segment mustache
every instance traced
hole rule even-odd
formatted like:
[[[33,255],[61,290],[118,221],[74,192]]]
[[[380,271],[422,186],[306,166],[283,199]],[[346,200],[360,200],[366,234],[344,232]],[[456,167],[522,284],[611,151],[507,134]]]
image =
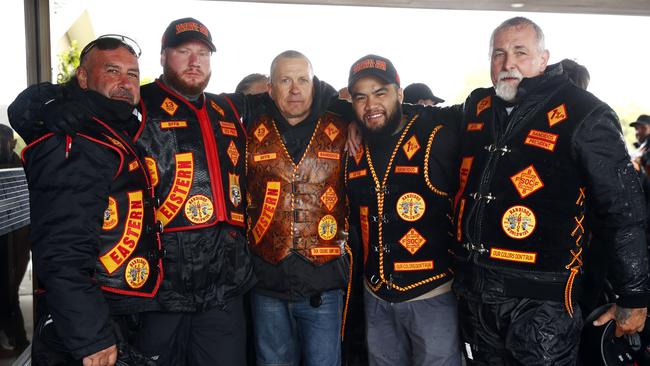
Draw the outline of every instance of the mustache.
[[[498,76],[498,80],[502,80],[505,78],[518,78],[516,79],[521,80],[523,79],[523,75],[516,69],[512,69],[512,70],[505,71],[501,71]]]
[[[118,97],[116,98],[127,98],[132,101],[134,101],[135,97],[133,93],[129,90],[125,89],[118,89],[109,95],[112,98]]]

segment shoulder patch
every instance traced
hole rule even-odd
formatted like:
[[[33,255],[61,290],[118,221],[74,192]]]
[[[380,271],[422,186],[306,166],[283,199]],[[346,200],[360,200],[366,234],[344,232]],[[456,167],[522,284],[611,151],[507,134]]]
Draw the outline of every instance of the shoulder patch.
[[[557,124],[567,119],[568,117],[566,110],[565,104],[561,104],[561,105],[547,112],[547,116],[550,128]]]
[[[491,96],[486,96],[477,103],[476,108],[476,114],[477,116],[483,111],[491,107],[491,100],[492,100]]]
[[[330,140],[331,141],[333,142],[339,134],[339,129],[331,122],[325,127],[324,132]]]
[[[211,107],[218,113],[223,117],[225,116],[225,112],[224,111],[217,103],[212,100],[210,102]]]

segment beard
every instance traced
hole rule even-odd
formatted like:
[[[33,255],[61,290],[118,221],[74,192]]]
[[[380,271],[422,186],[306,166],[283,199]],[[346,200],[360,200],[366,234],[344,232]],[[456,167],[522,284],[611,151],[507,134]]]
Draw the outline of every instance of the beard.
[[[523,78],[522,74],[518,70],[514,69],[509,71],[501,71],[498,76],[498,80],[495,89],[496,95],[502,99],[507,102],[514,102],[516,99],[518,88],[519,83]],[[511,82],[502,80],[504,78],[516,78],[520,81],[516,83]]]
[[[362,120],[361,126],[365,136],[389,136],[396,132],[401,123],[403,115],[400,102],[396,100],[392,113],[386,117],[386,122],[380,127],[371,129],[367,127],[365,122]]]
[[[169,84],[170,87],[177,91],[184,96],[195,96],[200,94],[204,91],[208,84],[212,73],[208,73],[204,80],[193,84],[191,84],[182,79],[181,73],[179,73],[172,69],[169,65],[165,64],[163,67],[163,73],[165,82]]]

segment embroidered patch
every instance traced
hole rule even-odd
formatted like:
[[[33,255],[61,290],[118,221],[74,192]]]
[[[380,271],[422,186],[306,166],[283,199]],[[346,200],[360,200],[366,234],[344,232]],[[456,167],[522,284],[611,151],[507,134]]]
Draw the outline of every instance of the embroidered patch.
[[[161,121],[160,124],[160,128],[163,129],[184,128],[188,127],[188,122],[183,120],[178,120],[180,121]]]
[[[339,160],[340,158],[340,154],[336,152],[322,151],[318,151],[318,158],[333,160]]]
[[[236,137],[238,136],[238,133],[235,124],[231,122],[227,122],[221,121],[219,122],[221,129],[222,133],[225,135]]]
[[[398,241],[402,246],[413,255],[426,243],[426,239],[416,230],[412,228]]]
[[[359,210],[360,214],[360,219],[361,235],[363,248],[364,264],[366,263],[368,254],[369,232],[369,219],[368,221],[369,213],[368,206],[360,206]]]
[[[547,113],[548,123],[549,121],[549,126],[552,127],[557,124],[567,119],[568,117],[566,110],[565,104],[563,104],[551,110]]]
[[[173,116],[176,112],[178,108],[178,106],[175,102],[168,98],[165,98],[161,105],[161,108],[171,116]]]
[[[143,195],[142,191],[136,191],[134,192],[128,192],[128,211],[126,215],[126,219],[125,228],[126,228],[117,242],[109,251],[98,258],[109,274],[115,272],[134,251],[141,236],[143,225],[144,208]]]
[[[225,113],[224,111],[217,103],[212,100],[210,102],[211,107],[218,113],[223,117],[224,115],[225,117]]]
[[[475,123],[468,123],[466,131],[469,132],[474,132],[483,130],[484,124],[485,123],[479,122]]]
[[[195,224],[201,224],[205,223],[209,221],[213,215],[214,211],[213,203],[211,201],[207,196],[203,195],[195,195],[190,197],[185,205],[184,213],[187,219],[191,222]]]
[[[338,197],[333,187],[329,186],[321,196],[320,199],[321,201],[329,211],[332,211],[338,201]]]
[[[139,166],[139,162],[137,160],[133,160],[133,161],[129,163],[128,168],[128,169],[130,172],[136,170]]]
[[[534,130],[530,130],[524,142],[525,144],[537,147],[553,152],[559,135],[536,130],[532,129]]]
[[[265,154],[255,154],[253,157],[254,162],[259,162],[271,160],[275,160],[277,158],[277,154],[275,153],[269,153]]]
[[[409,161],[411,159],[416,152],[420,149],[420,144],[414,134],[413,136],[406,141],[402,148]]]
[[[141,257],[135,257],[127,263],[125,271],[125,279],[129,287],[136,289],[141,288],[146,282],[149,276],[150,272],[149,264],[145,258]]]
[[[354,156],[354,160],[357,166],[359,165],[364,154],[364,147],[365,146],[361,145],[358,150],[356,154]]]
[[[454,208],[462,195],[465,189],[468,179],[469,174],[472,166],[474,157],[463,157],[461,163],[459,171],[459,189],[454,200]]]
[[[265,138],[269,133],[269,129],[266,127],[264,123],[261,123],[255,130],[253,134],[260,144],[261,143],[262,143]]]
[[[340,247],[332,246],[328,246],[326,247],[322,247],[312,248],[311,247],[310,252],[312,256],[340,256],[341,254],[341,249]]]
[[[533,165],[531,165],[514,175],[510,177],[511,180],[519,194],[521,198],[525,198],[543,187],[544,185],[541,179],[535,169]]]
[[[267,182],[265,194],[261,212],[259,217],[252,230],[252,234],[256,245],[259,244],[261,240],[267,231],[273,219],[274,214],[277,207],[280,195],[281,182],[270,181],[272,182]]]
[[[394,271],[398,272],[405,271],[411,271],[430,270],[434,268],[434,263],[431,259],[430,261],[405,262],[394,262]]]
[[[236,207],[240,205],[242,198],[241,190],[239,182],[239,175],[235,174],[228,173],[229,177],[229,195],[231,203]]]
[[[476,110],[476,116],[477,116],[483,111],[491,107],[491,96],[486,96],[477,103]]]
[[[165,227],[180,211],[182,206],[185,202],[191,189],[193,180],[194,162],[192,153],[176,154],[175,174],[172,186],[168,195],[158,209],[156,213],[156,217]]]
[[[318,234],[321,239],[326,241],[330,240],[334,238],[337,232],[337,228],[338,228],[336,220],[333,215],[326,215],[319,220],[318,229]]]
[[[149,157],[145,157],[145,164],[149,173],[151,179],[151,183],[153,187],[157,186],[159,182],[159,178],[157,166],[156,162],[153,158]]]
[[[104,212],[104,217],[102,229],[105,230],[110,230],[116,227],[118,223],[119,218],[118,217],[118,213],[116,200],[112,197],[109,196],[109,202],[107,207]]]
[[[508,250],[497,248],[490,248],[490,257],[496,259],[515,262],[525,263],[529,263],[534,264],[536,260],[537,253]]]
[[[240,223],[244,224],[244,215],[240,213],[232,212],[230,212],[231,218],[231,220]]]
[[[395,173],[398,174],[418,174],[419,172],[419,167],[417,166],[395,166]]]
[[[536,218],[532,210],[524,206],[517,205],[508,208],[501,218],[501,222],[502,228],[506,235],[514,239],[524,239],[530,236],[536,228]]]
[[[325,127],[324,132],[330,140],[331,141],[333,142],[339,134],[339,129],[331,122]]]
[[[396,205],[396,209],[399,216],[404,220],[409,222],[413,222],[418,220],[425,214],[426,205],[423,197],[416,193],[412,192],[408,192],[399,197]]]
[[[227,155],[229,156],[231,163],[232,161],[233,166],[236,166],[240,155],[236,146],[233,140],[231,140],[229,146],[227,150]]]
[[[456,238],[457,242],[461,242],[462,240],[462,221],[464,210],[466,200],[465,199],[461,199],[459,204],[457,220],[456,227]]]
[[[351,171],[348,176],[349,179],[354,179],[368,175],[367,174],[367,169],[363,169],[361,170]]]
[[[116,146],[122,150],[126,152],[127,151],[123,144],[118,140],[112,137],[105,134],[103,134],[104,136]]]

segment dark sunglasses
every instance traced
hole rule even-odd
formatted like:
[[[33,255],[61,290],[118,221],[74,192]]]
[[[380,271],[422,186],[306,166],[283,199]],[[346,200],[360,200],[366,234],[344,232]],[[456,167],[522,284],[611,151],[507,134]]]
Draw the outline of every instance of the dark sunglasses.
[[[113,50],[122,47],[126,48],[130,53],[139,58],[141,54],[141,49],[137,43],[132,39],[126,36],[114,34],[106,34],[99,37],[87,44],[80,53],[80,64],[89,52],[95,47],[100,50]]]

